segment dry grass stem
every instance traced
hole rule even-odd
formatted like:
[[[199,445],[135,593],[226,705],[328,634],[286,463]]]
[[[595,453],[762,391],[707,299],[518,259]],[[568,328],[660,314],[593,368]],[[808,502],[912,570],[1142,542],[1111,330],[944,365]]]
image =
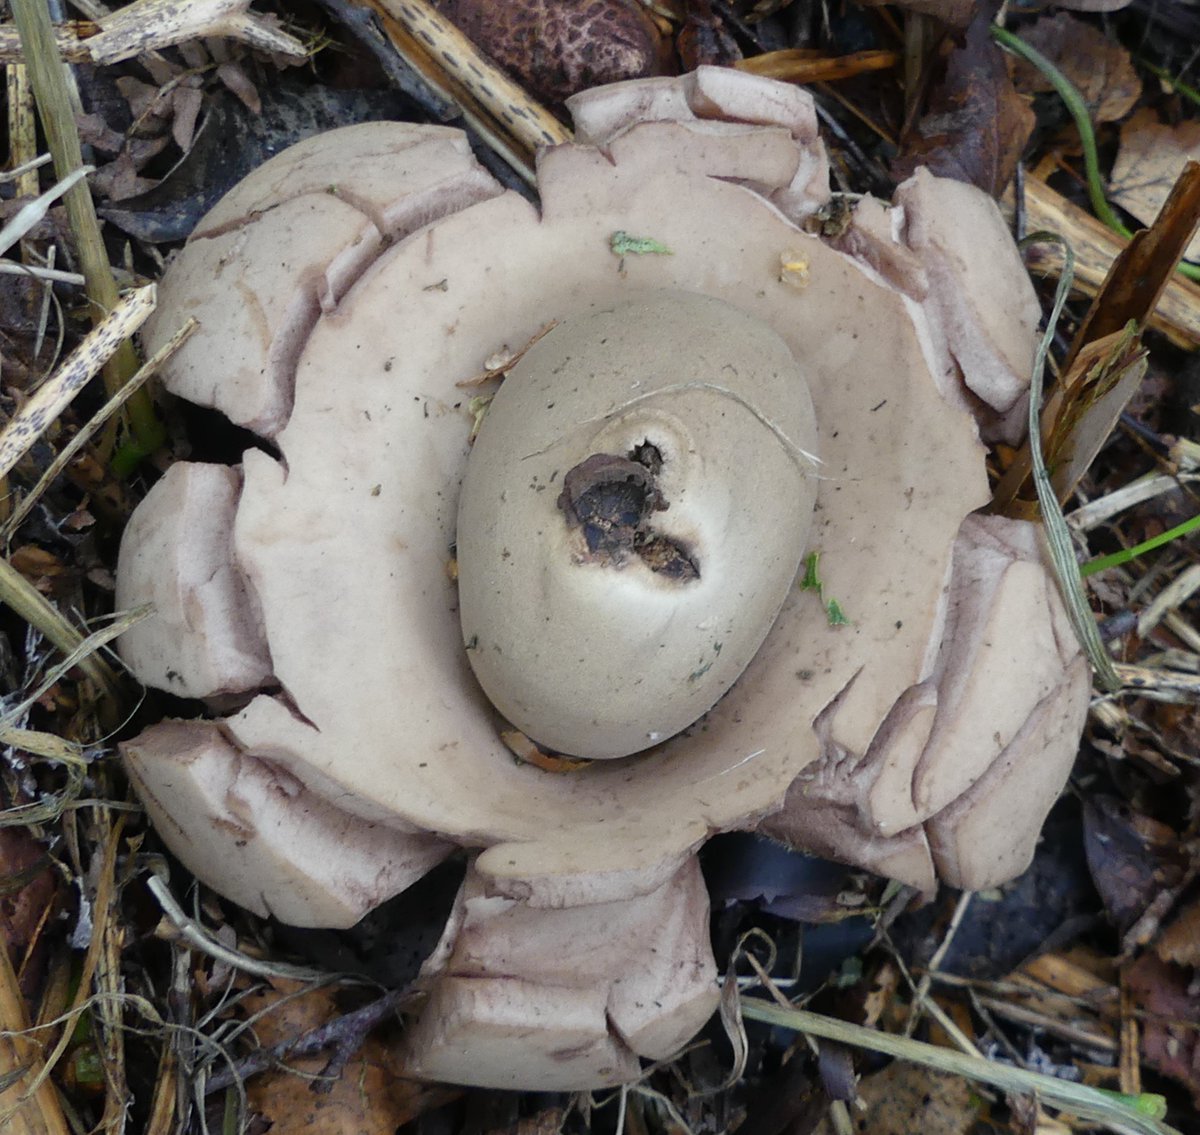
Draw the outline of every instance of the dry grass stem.
[[[15,167],[11,175],[15,182],[15,192],[17,197],[34,197],[38,195],[39,184],[34,163],[37,159],[36,130],[34,111],[34,100],[27,69],[24,64],[14,63],[7,67],[6,81],[9,140],[9,160]]]
[[[207,37],[223,37],[236,40],[249,47],[295,60],[307,59],[309,51],[304,44],[281,29],[275,17],[256,14],[250,11],[250,0],[190,0],[185,5],[173,0],[138,0],[99,20],[100,33],[83,44],[90,58],[95,63],[109,64],[189,40]]]
[[[92,379],[142,324],[155,308],[156,286],[149,285],[138,289],[120,300],[106,319],[90,333],[50,379],[46,381],[15,415],[0,435],[0,476],[6,475],[53,423],[88,381]]]
[[[396,50],[439,94],[459,107],[468,123],[500,156],[530,184],[534,183],[532,156],[538,147],[571,141],[572,132],[503,73],[456,28],[424,0],[356,0],[378,13],[385,31]]]
[[[0,940],[0,1074],[5,1085],[0,1091],[0,1114],[6,1135],[69,1135],[69,1131],[55,1087],[46,1075],[42,1047],[29,1031],[30,1027],[14,966],[4,943]]]
[[[1074,286],[1085,295],[1094,296],[1102,285],[1113,262],[1125,247],[1125,241],[1093,216],[1056,192],[1040,180],[1030,177],[1025,184],[1025,207],[1029,230],[1042,229],[1058,233],[1072,246],[1077,256]],[[1200,344],[1200,286],[1175,274],[1167,284],[1157,306],[1148,321],[1148,326],[1163,333],[1175,344],[1191,349]],[[1053,276],[1061,274],[1064,261],[1061,250],[1052,245],[1040,245],[1030,251],[1028,260],[1031,270]]]
[[[76,764],[83,768],[86,764],[80,744],[54,734],[42,731],[18,728],[0,720],[0,745],[10,746],[43,758],[66,764]]]
[[[0,542],[9,540],[48,487],[73,460],[100,428],[147,381],[172,357],[199,325],[192,318],[158,351],[135,374],[76,434],[51,463],[31,490],[21,501],[7,522],[0,529]]]
[[[1066,516],[1067,523],[1074,532],[1086,532],[1103,524],[1125,511],[1184,485],[1200,482],[1200,476],[1192,474],[1171,475],[1150,473],[1112,492],[1078,507]]]
[[[1149,603],[1139,616],[1137,628],[1138,636],[1145,638],[1171,611],[1176,610],[1189,600],[1200,588],[1200,564],[1193,564],[1174,579]]]
[[[58,176],[62,179],[83,165],[81,150],[67,70],[58,53],[47,8],[41,0],[12,0],[12,9],[18,27],[42,125]],[[85,184],[76,184],[63,196],[91,307],[92,323],[97,326],[118,304],[118,290],[101,235],[91,195]],[[158,447],[163,435],[148,395],[144,391],[128,403],[128,414],[138,442],[146,452]],[[116,392],[137,369],[138,361],[131,342],[120,343],[103,370],[110,395]]]
[[[1127,664],[1116,664],[1116,671],[1125,691],[1160,701],[1177,704],[1194,704],[1200,697],[1200,674],[1189,673],[1146,666]]]
[[[5,253],[39,223],[45,218],[51,206],[92,170],[92,166],[81,166],[71,172],[44,193],[25,204],[0,231],[0,256]]]
[[[91,57],[84,46],[86,36],[95,32],[94,26],[79,21],[52,27],[53,42],[61,58],[70,63],[89,62]],[[0,24],[0,62],[22,64],[26,57],[18,28],[12,24]]]
[[[1009,1093],[1036,1095],[1041,1102],[1096,1122],[1121,1135],[1181,1135],[1176,1129],[1136,1110],[1120,1100],[1090,1087],[986,1060],[799,1009],[784,1009],[760,1000],[742,999],[741,1008],[745,1018],[884,1054],[992,1086]]]
[[[878,50],[863,51],[841,56],[825,56],[807,49],[783,49],[736,61],[734,65],[740,71],[799,84],[836,81],[873,71],[890,70],[898,66],[901,58],[897,52]]]
[[[108,664],[95,653],[94,639],[88,640],[27,580],[16,571],[6,559],[0,557],[0,601],[9,607],[68,657],[69,665],[78,665],[97,689],[114,699],[119,698],[120,685],[116,674]]]
[[[77,273],[70,272],[5,261],[0,261],[0,275],[23,275],[51,283],[59,283],[75,286],[82,286],[85,282],[84,277]]]
[[[251,958],[218,942],[208,931],[186,915],[174,898],[163,878],[153,874],[146,879],[147,886],[157,900],[166,916],[184,940],[199,951],[232,968],[263,978],[283,978],[308,982],[329,980],[330,975],[324,971],[280,963],[274,963]]]
[[[182,4],[175,0],[138,0],[91,22],[76,22],[54,27],[51,34],[58,53],[66,62],[110,64],[186,41],[206,37],[232,38],[253,48],[295,60],[308,58],[307,46],[280,28],[275,18],[249,12],[250,0],[192,0]],[[21,37],[11,24],[0,26],[0,63],[24,59]]]
[[[52,159],[50,154],[44,153],[35,156],[10,170],[0,171],[0,184],[6,184],[19,180],[34,171],[49,163]],[[32,195],[36,195],[38,186],[35,181],[33,188]]]
[[[1119,1047],[1114,1039],[1084,1025],[1074,1024],[997,997],[981,997],[980,1004],[999,1017],[1060,1038],[1094,1052],[1112,1053]]]

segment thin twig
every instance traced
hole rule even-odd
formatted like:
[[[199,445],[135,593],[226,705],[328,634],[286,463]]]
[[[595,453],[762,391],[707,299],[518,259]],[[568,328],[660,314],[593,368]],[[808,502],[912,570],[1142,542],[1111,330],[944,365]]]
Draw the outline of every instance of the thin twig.
[[[283,1063],[286,1059],[307,1056],[332,1047],[331,1066],[345,1065],[345,1061],[362,1045],[368,1033],[397,1012],[413,999],[412,989],[391,990],[378,999],[359,1009],[336,1018],[299,1035],[255,1052],[228,1068],[211,1075],[205,1083],[205,1095],[222,1090],[238,1082]],[[338,1076],[332,1068],[323,1074],[328,1077],[324,1090],[328,1091]]]

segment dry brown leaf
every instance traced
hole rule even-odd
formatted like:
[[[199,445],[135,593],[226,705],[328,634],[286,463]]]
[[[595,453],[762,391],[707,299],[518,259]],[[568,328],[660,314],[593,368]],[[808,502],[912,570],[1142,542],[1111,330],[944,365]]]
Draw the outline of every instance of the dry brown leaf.
[[[1183,908],[1177,916],[1162,932],[1156,945],[1156,952],[1163,961],[1196,967],[1200,967],[1200,899],[1196,899]]]
[[[329,1061],[329,1053],[287,1060],[289,1070],[267,1071],[248,1080],[246,1088],[250,1106],[270,1122],[272,1135],[392,1135],[398,1128],[414,1120],[422,1111],[448,1101],[454,1090],[404,1079],[393,1048],[373,1034],[346,1064],[328,1092],[313,1092],[310,1077],[319,1077]],[[296,983],[277,981],[275,991],[249,997],[244,1007],[252,1014],[271,1008],[255,1021],[255,1033],[263,1046],[270,1047],[303,1034],[334,1019],[340,1012],[333,989],[323,988],[292,996],[299,987]]]
[[[734,37],[719,16],[713,12],[711,3],[707,0],[692,0],[688,5],[685,20],[676,37],[676,47],[683,69],[691,71],[703,65],[732,66],[742,59],[742,53]]]
[[[1021,30],[1021,38],[1055,65],[1076,87],[1087,104],[1091,118],[1097,122],[1119,121],[1133,109],[1142,91],[1142,85],[1128,51],[1120,44],[1110,39],[1098,28],[1066,13],[1059,13],[1054,16],[1042,17],[1032,25]],[[1014,82],[1017,90],[1025,95],[1053,91],[1053,85],[1031,64],[1018,59],[1015,63]]]
[[[195,87],[180,85],[173,93],[172,100],[174,112],[172,123],[172,135],[179,148],[185,153],[190,149],[203,101],[203,92]]]
[[[56,900],[58,879],[50,869],[44,850],[25,827],[0,828],[0,899],[0,949],[6,949],[20,970],[26,952],[46,915],[47,907]]]
[[[866,1110],[855,1110],[857,1130],[869,1132],[873,1135],[908,1135],[918,1130],[924,1135],[956,1135],[971,1130],[980,1117],[981,1101],[967,1081],[960,1077],[938,1072],[902,1061],[896,1061],[881,1072],[863,1079],[859,1085],[859,1106]],[[827,1118],[818,1129],[819,1135],[832,1135],[833,1126]]]
[[[1152,223],[1188,159],[1200,160],[1200,120],[1191,120],[1172,126],[1160,122],[1154,111],[1144,108],[1136,113],[1121,129],[1120,146],[1112,172],[1109,190],[1111,199],[1147,226]],[[1200,260],[1200,235],[1191,241],[1186,255],[1189,260]]]
[[[1200,1107],[1200,1032],[1184,1023],[1200,1020],[1200,999],[1190,986],[1191,970],[1164,962],[1148,952],[1126,971],[1126,985],[1143,1015],[1141,1048],[1144,1060],[1160,1072],[1177,1080],[1190,1089],[1196,1104]]]
[[[255,115],[261,114],[262,108],[261,98],[254,83],[239,62],[224,62],[219,65],[216,72],[219,80],[229,90]]]
[[[995,197],[1009,184],[1036,120],[1026,98],[1017,93],[1008,72],[1006,60],[990,35],[990,20],[985,16],[977,16],[947,60],[944,76],[933,85],[926,110],[904,141],[901,153],[892,165],[896,178],[908,177],[921,164],[937,175],[974,184]]]
[[[1097,794],[1084,803],[1084,828],[1085,850],[1091,875],[1110,917],[1123,932],[1142,914],[1164,887],[1164,873],[1172,868],[1171,856],[1179,847],[1178,837],[1170,827],[1135,811],[1118,798]]]

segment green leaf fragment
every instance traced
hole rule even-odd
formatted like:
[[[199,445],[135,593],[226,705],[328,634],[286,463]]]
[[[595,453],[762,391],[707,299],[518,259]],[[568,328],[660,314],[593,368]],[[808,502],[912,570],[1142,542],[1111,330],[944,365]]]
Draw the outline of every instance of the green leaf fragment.
[[[805,568],[803,577],[800,583],[800,590],[813,590],[820,594],[823,585],[819,575],[819,569],[820,551],[814,551],[807,555],[804,562]]]
[[[845,626],[851,624],[851,620],[847,617],[838,601],[831,599],[826,606],[828,622],[830,626]]]
[[[1165,1119],[1167,1114],[1167,1102],[1164,1096],[1158,1094],[1146,1093],[1135,1095],[1104,1089],[1095,1089],[1132,1108],[1138,1112],[1159,1120]]]
[[[610,239],[610,248],[615,255],[622,256],[632,254],[640,255],[647,254],[672,255],[672,250],[654,238],[634,236],[622,230],[612,232]]]

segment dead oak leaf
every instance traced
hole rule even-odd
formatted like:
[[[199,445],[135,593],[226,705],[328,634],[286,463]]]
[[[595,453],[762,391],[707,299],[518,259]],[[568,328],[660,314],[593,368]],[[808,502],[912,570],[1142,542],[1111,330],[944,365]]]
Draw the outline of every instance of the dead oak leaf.
[[[1155,951],[1163,961],[1200,968],[1200,899],[1194,899],[1184,907],[1168,926],[1163,930],[1155,946]]]
[[[907,178],[922,164],[935,174],[976,185],[994,197],[999,195],[1011,180],[1036,120],[1026,98],[1016,92],[1010,77],[1006,58],[990,37],[988,17],[978,14],[947,58],[943,76],[933,84],[926,110],[902,143],[902,151],[893,163],[893,174],[899,179]]]
[[[1059,13],[1054,16],[1043,17],[1021,31],[1021,38],[1055,65],[1075,86],[1086,103],[1092,120],[1096,122],[1111,122],[1120,120],[1134,108],[1142,92],[1142,83],[1134,67],[1129,53],[1123,46],[1107,37],[1100,29],[1066,13]],[[1053,91],[1053,86],[1035,66],[1022,60],[1015,60],[1013,79],[1017,91],[1023,94],[1038,94]]]
[[[1200,1107],[1200,1034],[1186,1023],[1200,1018],[1200,1001],[1192,986],[1192,971],[1185,967],[1167,963],[1148,952],[1126,971],[1126,984],[1137,1008],[1143,1013],[1141,1047],[1143,1059],[1161,1073],[1175,1079],[1190,1090],[1196,1104]]]
[[[1153,111],[1147,108],[1137,112],[1121,129],[1120,145],[1110,180],[1110,198],[1145,225],[1153,222],[1188,159],[1200,159],[1200,121],[1188,120],[1173,126],[1161,122]],[[1200,260],[1200,234],[1190,242],[1186,255],[1188,260]]]
[[[248,1080],[245,1087],[251,1108],[272,1124],[272,1135],[391,1135],[426,1110],[443,1105],[459,1093],[457,1089],[419,1083],[405,1078],[393,1044],[372,1033],[332,1080],[327,1079],[330,1053],[285,1058],[286,1067],[267,1071]],[[302,990],[296,983],[280,979],[270,983],[276,988],[246,997],[242,1007],[255,1017],[255,1034],[262,1046],[271,1047],[297,1038],[312,1029],[327,1025],[339,1012],[335,990],[329,987]],[[312,1084],[320,1084],[322,1091],[309,1090]]]

